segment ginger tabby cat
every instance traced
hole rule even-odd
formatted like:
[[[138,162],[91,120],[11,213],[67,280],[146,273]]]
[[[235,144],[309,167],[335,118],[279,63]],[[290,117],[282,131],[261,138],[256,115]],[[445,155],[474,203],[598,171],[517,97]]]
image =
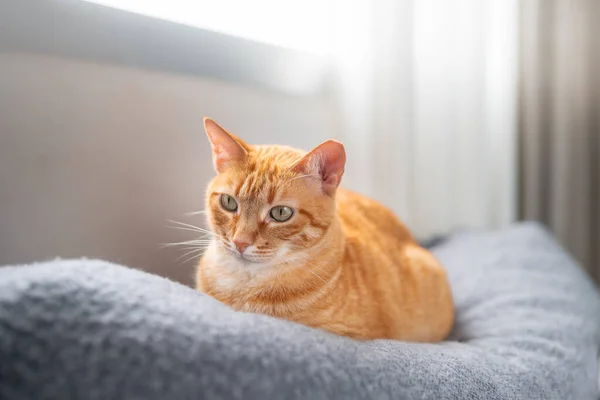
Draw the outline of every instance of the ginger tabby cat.
[[[213,150],[213,161],[217,175],[207,188],[207,215],[214,237],[201,260],[197,272],[197,288],[237,310],[268,314],[357,339],[387,338],[408,341],[431,342],[444,340],[453,325],[454,310],[451,291],[443,267],[428,251],[418,245],[409,232],[391,211],[375,201],[339,187],[344,170],[346,156],[343,144],[332,140],[326,141],[308,153],[285,146],[253,146],[230,134],[210,119],[205,119],[205,128]]]

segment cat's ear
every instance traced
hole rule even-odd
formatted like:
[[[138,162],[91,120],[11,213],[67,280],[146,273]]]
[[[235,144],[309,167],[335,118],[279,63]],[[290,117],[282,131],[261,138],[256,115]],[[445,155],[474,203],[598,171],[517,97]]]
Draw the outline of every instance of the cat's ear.
[[[346,157],[345,150],[343,144],[334,140],[328,140],[313,149],[294,165],[293,169],[300,173],[315,175],[320,178],[324,192],[329,195],[333,195],[340,183],[344,172]]]
[[[210,118],[204,118],[204,124],[205,130],[212,147],[213,163],[215,170],[220,174],[233,164],[242,162],[247,158],[249,146],[239,139],[225,130]]]

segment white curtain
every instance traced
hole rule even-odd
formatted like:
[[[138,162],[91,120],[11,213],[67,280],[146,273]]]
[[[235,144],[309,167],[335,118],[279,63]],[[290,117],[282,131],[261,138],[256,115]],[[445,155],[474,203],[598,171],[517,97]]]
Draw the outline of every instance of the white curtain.
[[[332,51],[335,67],[335,100],[339,113],[337,128],[347,147],[350,160],[345,178],[346,185],[371,195],[392,208],[406,221],[419,237],[442,233],[458,227],[500,227],[513,221],[516,216],[516,131],[517,0],[469,0],[359,0],[351,2],[336,0],[332,10]]]

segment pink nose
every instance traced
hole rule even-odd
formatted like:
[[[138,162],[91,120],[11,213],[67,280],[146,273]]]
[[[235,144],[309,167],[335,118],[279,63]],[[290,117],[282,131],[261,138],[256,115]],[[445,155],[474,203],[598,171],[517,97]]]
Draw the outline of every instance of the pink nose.
[[[242,253],[252,244],[249,242],[244,240],[238,239],[234,239],[233,242],[235,246],[240,253]]]

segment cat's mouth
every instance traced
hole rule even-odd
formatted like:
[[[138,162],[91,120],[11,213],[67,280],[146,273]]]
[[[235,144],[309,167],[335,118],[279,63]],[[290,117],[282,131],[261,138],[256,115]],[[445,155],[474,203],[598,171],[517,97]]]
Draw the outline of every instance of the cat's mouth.
[[[225,249],[228,256],[243,264],[256,264],[254,265],[263,264],[267,264],[273,261],[274,253],[269,253],[263,252],[260,254],[255,254],[254,251],[249,251],[241,252],[236,249],[232,246],[227,246]]]

